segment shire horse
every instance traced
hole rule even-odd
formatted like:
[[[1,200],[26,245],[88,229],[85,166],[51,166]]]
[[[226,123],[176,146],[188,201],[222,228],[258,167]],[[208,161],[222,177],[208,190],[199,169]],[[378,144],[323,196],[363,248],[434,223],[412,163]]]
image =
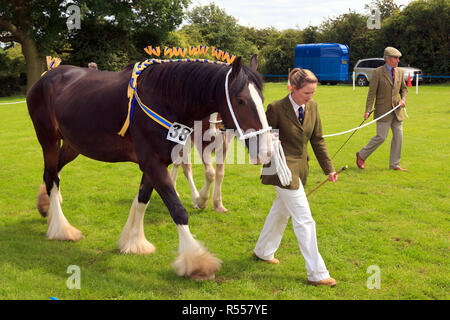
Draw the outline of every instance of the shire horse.
[[[175,189],[179,167],[181,166],[190,188],[193,206],[197,209],[205,209],[208,205],[211,186],[213,187],[212,198],[213,209],[217,212],[224,213],[229,211],[223,206],[222,195],[222,183],[224,178],[225,168],[225,160],[229,144],[232,138],[231,135],[223,130],[222,121],[218,113],[214,113],[202,120],[201,124],[201,128],[194,128],[194,133],[191,137],[191,141],[199,152],[204,167],[205,181],[202,189],[198,192],[193,178],[192,165],[188,158],[191,150],[190,144],[180,152],[179,156],[174,160],[171,172],[171,176]],[[216,156],[216,164],[215,169],[212,163],[211,154],[214,152]],[[195,138],[199,130],[201,139]]]
[[[166,139],[168,130],[146,115],[143,108],[136,107],[131,115],[129,126],[123,136],[118,134],[129,114],[127,92],[130,78],[136,70],[129,66],[118,72],[99,71],[67,65],[63,65],[49,71],[36,82],[27,94],[27,104],[37,137],[43,151],[44,163],[43,184],[38,195],[38,209],[43,217],[47,216],[47,239],[78,241],[82,238],[81,232],[70,224],[64,215],[61,207],[60,174],[62,168],[80,154],[93,159],[106,162],[121,162],[130,161],[138,164],[143,173],[138,192],[132,203],[128,218],[118,242],[120,252],[126,254],[152,254],[156,248],[146,239],[142,220],[154,188],[161,197],[178,229],[179,241],[178,256],[173,264],[177,275],[199,280],[212,279],[220,269],[221,261],[194,238],[188,226],[188,215],[177,194],[167,168],[172,161],[171,151],[177,144]],[[249,148],[248,138],[245,143],[255,164],[269,161],[272,152],[271,137],[263,106],[262,77],[257,71],[257,58],[255,54],[251,59],[250,66],[243,66],[241,57],[236,57],[231,66],[209,63],[177,61],[172,62],[164,61],[150,65],[142,71],[137,79],[137,92],[141,102],[166,119],[192,127],[195,120],[200,120],[215,112],[220,114],[226,128],[238,130],[242,139],[251,135],[241,133],[254,131],[259,142],[256,148]]]

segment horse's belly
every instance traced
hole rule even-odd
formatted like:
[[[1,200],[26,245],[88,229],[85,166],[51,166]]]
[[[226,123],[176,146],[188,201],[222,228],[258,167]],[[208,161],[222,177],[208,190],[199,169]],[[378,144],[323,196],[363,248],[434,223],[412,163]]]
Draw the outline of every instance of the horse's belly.
[[[58,119],[58,127],[63,139],[69,143],[76,151],[90,158],[101,161],[110,162],[118,162],[127,161],[138,162],[131,139],[128,137],[123,137],[114,132],[113,125],[108,124],[109,119],[105,119],[97,121],[91,121],[88,119],[79,119],[75,114],[71,117]]]
[[[62,128],[59,128],[65,142],[66,140],[76,151],[85,156],[96,160],[108,162],[121,162],[128,161],[137,162],[137,158],[132,143],[128,139],[119,136],[115,137],[108,135],[95,135],[87,136],[83,134],[78,135],[71,133],[73,132],[68,133]]]

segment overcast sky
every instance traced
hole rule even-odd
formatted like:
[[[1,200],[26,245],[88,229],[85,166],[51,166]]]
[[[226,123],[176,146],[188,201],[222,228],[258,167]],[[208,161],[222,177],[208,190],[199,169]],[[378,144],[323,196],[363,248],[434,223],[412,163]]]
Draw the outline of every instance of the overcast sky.
[[[364,6],[371,3],[371,0],[269,0],[193,0],[191,6],[202,5],[206,5],[213,2],[218,6],[237,19],[240,25],[254,27],[259,29],[272,26],[279,30],[299,27],[303,29],[310,25],[315,26],[319,26],[322,22],[330,17],[336,17],[347,12],[351,9],[359,13],[366,14],[370,12],[364,9]],[[406,5],[413,0],[395,0],[396,5]]]

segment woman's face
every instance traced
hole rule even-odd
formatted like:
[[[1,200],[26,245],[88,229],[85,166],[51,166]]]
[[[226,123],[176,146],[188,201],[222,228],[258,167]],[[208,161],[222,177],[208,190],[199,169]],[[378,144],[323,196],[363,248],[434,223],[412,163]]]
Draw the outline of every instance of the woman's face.
[[[317,83],[308,83],[308,84],[299,89],[292,87],[292,93],[291,95],[295,102],[299,105],[305,104],[310,101],[313,97],[317,87]]]

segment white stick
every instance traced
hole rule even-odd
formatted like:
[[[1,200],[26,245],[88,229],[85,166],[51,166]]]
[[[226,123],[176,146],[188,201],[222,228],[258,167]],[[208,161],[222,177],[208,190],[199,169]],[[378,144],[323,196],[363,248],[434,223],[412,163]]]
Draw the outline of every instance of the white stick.
[[[356,75],[354,70],[352,74],[353,86],[353,90],[355,90],[355,81]]]
[[[418,80],[419,77],[416,73],[416,94],[418,94],[418,82],[419,78]]]

